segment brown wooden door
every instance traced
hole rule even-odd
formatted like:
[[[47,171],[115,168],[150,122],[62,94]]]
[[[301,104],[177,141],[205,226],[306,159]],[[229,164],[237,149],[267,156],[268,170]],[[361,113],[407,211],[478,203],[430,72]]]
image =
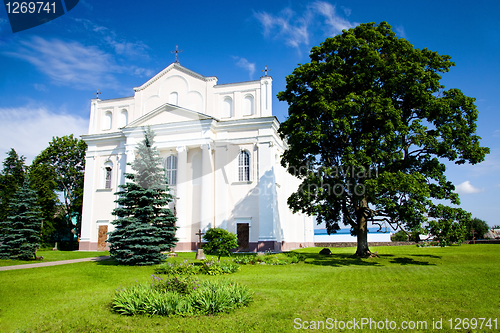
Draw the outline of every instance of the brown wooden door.
[[[249,224],[247,223],[237,223],[237,229],[238,247],[238,251],[249,251]]]
[[[106,225],[100,225],[98,231],[98,248],[96,248],[100,251],[102,251],[106,250],[106,245],[107,245],[105,241],[107,238],[108,226]]]

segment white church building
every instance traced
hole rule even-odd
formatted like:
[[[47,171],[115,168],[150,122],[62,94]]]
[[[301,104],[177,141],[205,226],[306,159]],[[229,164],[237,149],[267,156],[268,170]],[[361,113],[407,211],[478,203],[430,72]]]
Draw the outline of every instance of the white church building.
[[[106,233],[113,230],[112,222],[116,217],[111,214],[116,205],[118,185],[125,183],[124,172],[133,172],[127,163],[134,160],[138,143],[144,139],[143,129],[149,125],[156,135],[154,142],[163,160],[166,180],[175,199],[170,205],[177,217],[177,243],[175,251],[196,251],[199,228],[203,232],[210,228],[223,228],[238,235],[239,251],[281,251],[314,245],[313,218],[303,214],[293,214],[287,206],[287,198],[298,188],[299,182],[280,165],[280,157],[286,146],[277,133],[280,124],[272,112],[272,78],[266,75],[255,81],[219,84],[216,77],[205,77],[174,62],[141,86],[134,89],[134,96],[107,100],[93,99],[91,103],[89,133],[81,137],[87,143],[81,235],[79,250],[102,250],[107,248]]]

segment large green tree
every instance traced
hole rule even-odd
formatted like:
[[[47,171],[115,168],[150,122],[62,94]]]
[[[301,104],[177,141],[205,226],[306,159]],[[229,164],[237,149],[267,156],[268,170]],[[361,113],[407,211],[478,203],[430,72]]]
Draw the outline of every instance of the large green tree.
[[[83,198],[83,187],[85,163],[85,157],[87,145],[84,141],[77,138],[72,135],[60,137],[54,137],[47,148],[42,151],[33,161],[32,166],[34,173],[44,175],[55,182],[56,189],[61,195],[62,199],[60,213],[61,226],[57,228],[64,230],[71,230],[75,229],[75,233],[79,236],[81,228],[81,218]],[[53,185],[45,182],[46,191]],[[40,177],[36,177],[36,182],[43,182]],[[50,196],[45,196],[48,201],[53,200]],[[72,222],[76,218],[76,225]]]
[[[457,164],[482,162],[489,149],[479,146],[479,138],[475,133],[478,113],[473,98],[465,96],[459,89],[445,90],[440,81],[441,75],[454,66],[450,56],[442,55],[427,49],[417,49],[405,39],[396,37],[389,24],[383,22],[377,25],[373,23],[363,24],[326,40],[319,46],[312,48],[309,63],[299,65],[287,79],[286,90],[278,93],[278,99],[289,103],[289,116],[280,128],[280,135],[288,142],[288,149],[283,153],[282,165],[302,180],[301,186],[287,201],[292,210],[316,215],[319,223],[324,221],[329,232],[336,232],[341,222],[351,227],[352,234],[357,235],[357,254],[363,257],[370,254],[367,239],[368,221],[377,224],[385,223],[411,231],[418,231],[430,221],[456,224],[470,219],[470,214],[458,208],[449,207],[441,203],[447,201],[458,206],[460,197],[454,192],[454,185],[446,179],[443,161],[448,160]]]
[[[57,216],[60,211],[59,206],[60,205],[57,193],[57,184],[54,178],[54,173],[48,165],[41,163],[33,163],[28,168],[27,173],[30,179],[31,188],[36,191],[39,205],[41,209],[41,213],[43,218],[42,225],[41,238],[42,246],[53,246],[56,239],[56,229],[57,225],[56,221],[61,221]]]
[[[148,127],[144,132],[144,140],[138,145],[137,156],[135,160],[129,164],[135,173],[126,173],[125,178],[131,181],[124,185],[120,185],[121,191],[116,193],[119,197],[116,201],[119,206],[113,210],[112,214],[119,217],[111,223],[116,227],[114,231],[110,232],[107,241],[110,245],[110,251],[112,258],[123,264],[132,265],[148,265],[157,264],[166,257],[163,253],[174,247],[177,240],[175,236],[176,228],[175,224],[176,218],[171,210],[167,208],[168,203],[172,201],[172,196],[168,192],[165,176],[158,150],[153,146],[154,138],[154,132]]]
[[[2,225],[0,241],[0,256],[12,259],[28,260],[36,258],[36,252],[40,245],[40,236],[42,219],[40,208],[37,204],[37,196],[35,191],[30,188],[29,178],[26,176],[23,186],[19,188],[9,204],[10,208],[8,218],[0,223]]]
[[[11,148],[3,162],[3,168],[0,174],[0,221],[5,221],[9,215],[10,202],[19,188],[22,186],[24,179],[26,166],[24,165],[25,157],[23,156],[19,156],[15,150]]]

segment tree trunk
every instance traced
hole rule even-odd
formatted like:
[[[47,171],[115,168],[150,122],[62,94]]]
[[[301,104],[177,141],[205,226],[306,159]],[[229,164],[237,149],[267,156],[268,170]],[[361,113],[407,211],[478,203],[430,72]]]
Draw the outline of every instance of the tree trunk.
[[[367,235],[368,227],[368,222],[364,213],[363,204],[367,205],[366,202],[367,201],[363,200],[357,214],[357,249],[356,254],[357,256],[366,257],[371,255],[370,250],[369,252]]]

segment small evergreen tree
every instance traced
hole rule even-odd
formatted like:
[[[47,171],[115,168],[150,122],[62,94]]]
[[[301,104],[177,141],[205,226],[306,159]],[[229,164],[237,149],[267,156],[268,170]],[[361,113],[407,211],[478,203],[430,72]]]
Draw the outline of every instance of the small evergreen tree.
[[[120,263],[130,265],[150,265],[157,264],[165,258],[163,251],[167,251],[175,246],[177,239],[175,235],[176,228],[175,223],[176,219],[171,210],[165,207],[172,201],[172,196],[168,193],[168,189],[158,150],[153,146],[154,132],[148,127],[144,132],[145,138],[138,146],[138,157],[130,164],[135,173],[126,173],[124,177],[132,181],[120,186],[121,191],[115,193],[120,197],[115,201],[120,205],[111,213],[119,218],[112,222],[116,229],[109,233],[110,252],[112,257]]]
[[[224,229],[218,228],[211,228],[204,234],[203,239],[208,242],[203,245],[203,249],[207,254],[211,254],[218,255],[218,261],[220,262],[221,255],[229,255],[231,254],[230,250],[238,247],[237,237],[236,234],[230,232]]]
[[[39,206],[37,204],[37,196],[35,191],[30,188],[29,178],[26,177],[23,185],[15,194],[10,203],[9,215],[5,221],[1,222],[2,226],[2,233],[0,249],[0,256],[6,258],[24,260],[36,259],[36,252],[40,245],[40,237],[42,218]]]

